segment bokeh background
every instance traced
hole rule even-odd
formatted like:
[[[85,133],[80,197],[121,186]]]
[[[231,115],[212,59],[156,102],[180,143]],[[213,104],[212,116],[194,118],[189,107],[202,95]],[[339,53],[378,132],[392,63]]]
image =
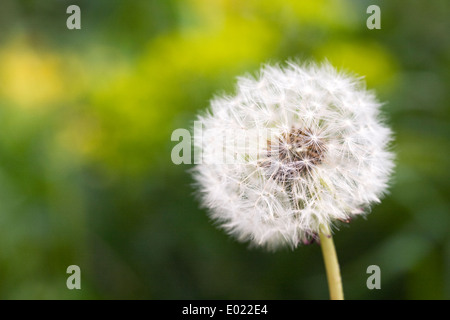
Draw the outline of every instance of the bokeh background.
[[[397,167],[389,194],[366,218],[357,219],[336,233],[335,241],[340,259],[346,297],[350,299],[450,299],[450,195],[449,191],[450,111],[450,5],[447,0],[377,1],[347,0],[248,0],[83,0],[1,0],[0,9],[0,299],[328,299],[328,291],[320,249],[315,245],[269,253],[237,242],[215,227],[197,201],[187,165],[176,166],[171,162],[172,130],[190,127],[198,110],[205,109],[215,93],[232,93],[236,76],[257,71],[263,62],[281,62],[288,58],[331,62],[336,66],[365,77],[369,88],[376,90],[390,126],[396,133],[393,147],[397,155]],[[66,8],[72,3],[81,6],[81,30],[66,29]],[[81,266],[81,290],[66,289],[66,267],[73,264]],[[372,3],[381,7],[381,30],[368,30],[366,8]],[[381,267],[381,290],[368,290],[366,268],[373,264]]]

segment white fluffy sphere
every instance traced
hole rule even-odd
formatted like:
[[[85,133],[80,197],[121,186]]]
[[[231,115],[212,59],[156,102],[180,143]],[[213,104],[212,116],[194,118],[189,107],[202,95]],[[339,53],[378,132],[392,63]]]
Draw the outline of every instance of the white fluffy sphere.
[[[388,180],[393,167],[393,155],[388,149],[392,131],[381,122],[379,114],[380,104],[372,93],[367,91],[362,80],[339,72],[327,63],[320,65],[299,65],[289,62],[286,67],[266,66],[262,69],[258,78],[246,77],[239,78],[235,95],[218,97],[213,100],[207,113],[198,117],[203,126],[203,137],[195,139],[197,148],[202,152],[202,163],[194,167],[194,177],[198,185],[203,204],[210,210],[211,217],[230,233],[240,240],[273,249],[281,245],[295,247],[300,243],[308,243],[316,239],[320,225],[333,226],[337,220],[346,221],[354,216],[364,214],[372,203],[379,202],[387,187]]]

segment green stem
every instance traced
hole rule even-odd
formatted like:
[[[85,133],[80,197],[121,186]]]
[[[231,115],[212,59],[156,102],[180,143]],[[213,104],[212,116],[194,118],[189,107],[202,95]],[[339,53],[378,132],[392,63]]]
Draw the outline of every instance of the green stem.
[[[329,228],[325,225],[321,225],[319,234],[321,247],[325,265],[330,295],[330,300],[344,300],[343,290],[341,277],[339,265],[335,248],[332,236]]]

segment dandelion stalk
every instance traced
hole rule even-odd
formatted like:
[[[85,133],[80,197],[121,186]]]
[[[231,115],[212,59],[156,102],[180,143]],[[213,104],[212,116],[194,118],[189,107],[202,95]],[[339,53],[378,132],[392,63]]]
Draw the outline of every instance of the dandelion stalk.
[[[321,225],[319,234],[321,247],[325,265],[330,295],[330,300],[344,300],[342,281],[340,273],[340,269],[336,252],[332,236],[330,231],[328,227],[324,225]]]

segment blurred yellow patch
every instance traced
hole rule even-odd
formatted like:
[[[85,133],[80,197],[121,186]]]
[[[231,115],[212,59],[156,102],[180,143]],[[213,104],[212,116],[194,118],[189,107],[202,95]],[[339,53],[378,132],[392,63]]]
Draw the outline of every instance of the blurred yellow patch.
[[[396,69],[396,64],[393,57],[384,47],[377,43],[373,42],[331,42],[317,49],[316,56],[320,59],[327,59],[336,67],[365,77],[368,86],[379,86],[391,81]]]
[[[264,0],[189,0],[189,7],[193,9],[198,17],[207,24],[212,25],[222,22],[225,16],[231,17],[231,16],[249,19],[263,16],[267,18],[274,18],[274,20],[283,23],[292,23],[294,20],[302,24],[311,24],[324,27],[340,27],[353,24],[356,20],[355,12],[347,0],[286,0],[282,1]]]
[[[351,25],[355,23],[356,19],[354,10],[347,0],[342,0],[287,0],[283,1],[263,0],[252,0],[267,11],[267,13],[273,11],[273,10],[282,12],[285,18],[294,19],[303,24],[313,25],[324,28],[339,28],[343,26]]]
[[[84,117],[76,116],[66,123],[57,136],[57,141],[59,146],[61,146],[67,150],[73,155],[79,154],[84,156],[89,154],[93,152],[96,146],[94,142],[98,137],[98,125],[96,121],[91,117]]]
[[[148,55],[144,57],[144,69],[158,75],[170,74],[174,77],[171,82],[181,75],[193,76],[192,74],[200,74],[212,76],[217,76],[217,73],[225,69],[230,73],[229,68],[239,69],[239,64],[252,62],[258,65],[266,60],[271,54],[276,43],[277,35],[276,31],[271,29],[264,21],[258,19],[250,20],[245,20],[229,17],[220,29],[199,29],[181,34],[166,35],[153,42]]]
[[[38,108],[46,107],[64,96],[64,88],[62,76],[62,69],[61,62],[56,55],[46,52],[37,51],[23,43],[14,43],[0,51],[0,94],[12,103],[24,108]]]

